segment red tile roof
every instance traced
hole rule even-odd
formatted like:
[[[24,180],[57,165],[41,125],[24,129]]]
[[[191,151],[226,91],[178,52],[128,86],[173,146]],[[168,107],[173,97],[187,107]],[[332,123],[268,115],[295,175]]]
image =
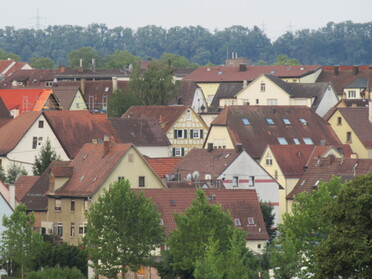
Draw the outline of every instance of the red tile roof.
[[[321,65],[309,65],[287,66],[282,65],[278,66],[247,66],[247,71],[239,71],[240,67],[230,66],[201,67],[183,78],[183,80],[191,80],[197,82],[235,82],[252,81],[260,75],[263,74],[271,74],[277,76],[281,78],[299,78],[308,75],[317,71],[321,69]]]
[[[230,213],[233,219],[240,219],[241,224],[240,228],[247,231],[247,240],[268,240],[268,235],[266,231],[256,192],[255,190],[244,190],[206,189],[204,191],[211,204],[220,204],[223,210],[228,210]],[[160,214],[165,226],[166,232],[169,235],[176,227],[174,220],[174,213],[183,213],[191,204],[193,199],[195,199],[196,189],[150,189],[142,190],[146,197],[151,197],[154,203],[156,203]],[[248,223],[248,218],[253,216],[255,224],[250,226]]]
[[[5,75],[3,76],[7,77],[12,74],[16,71],[25,67],[29,67],[30,66],[26,63],[24,62],[20,62],[13,60],[9,59],[7,60],[0,60],[0,75]]]
[[[185,111],[188,107],[186,106],[179,105],[175,106],[134,106],[130,107],[127,111],[122,117],[125,118],[135,117],[136,118],[156,118],[161,126],[163,127],[163,132],[167,132]]]
[[[160,178],[162,178],[167,174],[169,174],[182,159],[182,158],[169,157],[167,158],[152,158],[145,156],[146,161],[147,161],[157,174]]]
[[[0,85],[1,88],[6,88],[29,87],[45,87],[47,86],[46,82],[52,82],[56,74],[59,73],[59,70],[47,69],[19,69],[11,75],[6,78]],[[14,84],[13,81],[20,82],[22,83],[22,85]]]
[[[9,111],[3,101],[1,97],[0,98],[0,119],[11,119],[12,117]]]
[[[281,137],[285,138],[289,145],[295,145],[293,139],[296,138],[302,143],[304,138],[310,138],[314,144],[319,145],[321,140],[325,140],[328,145],[340,144],[340,141],[328,123],[318,115],[305,106],[227,106],[221,113],[211,124],[211,129],[215,126],[226,126],[229,132],[234,145],[241,142],[249,155],[256,159],[260,158],[264,150],[268,144],[279,144],[278,138]],[[242,118],[247,118],[251,125],[244,125]],[[284,123],[283,119],[287,119],[291,122],[289,126]],[[266,119],[272,119],[274,125],[269,125]],[[299,120],[304,118],[306,126]],[[206,142],[209,142],[207,137]]]
[[[65,86],[61,87],[53,87],[52,89],[56,98],[60,101],[61,109],[64,110],[69,110],[79,90],[79,86]],[[82,99],[80,102],[83,104],[86,102]]]
[[[16,200],[21,201],[30,190],[31,188],[34,184],[39,178],[41,176],[22,176],[18,178],[15,183],[14,182],[15,188]]]

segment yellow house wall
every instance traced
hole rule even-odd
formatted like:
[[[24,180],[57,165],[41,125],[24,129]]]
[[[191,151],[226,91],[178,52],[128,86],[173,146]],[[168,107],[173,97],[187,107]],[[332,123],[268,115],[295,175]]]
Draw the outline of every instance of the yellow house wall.
[[[226,149],[233,149],[234,147],[234,145],[231,139],[227,129],[225,126],[212,126],[212,127],[209,132],[208,139],[206,140],[205,147],[206,148],[208,147],[208,143],[213,143],[215,147],[219,142],[225,141],[223,142],[226,144]]]
[[[218,89],[219,85],[219,83],[198,83],[198,85],[202,90],[202,91],[204,94],[205,99],[207,102],[208,106],[209,106]]]
[[[219,114],[218,113],[216,114],[211,114],[207,113],[209,114],[200,114],[200,116],[204,122],[207,126],[209,128],[212,122],[216,119]]]
[[[351,148],[352,148],[353,152],[358,154],[359,158],[372,158],[372,157],[368,157],[371,155],[369,151],[365,148],[363,144],[359,139],[350,126],[345,120],[342,116],[342,114],[338,111],[336,111],[333,115],[328,121],[328,122],[336,133],[342,144],[350,144]],[[351,132],[352,134],[352,142],[348,142],[347,139],[347,132]],[[338,125],[338,117],[342,117],[342,121],[341,125]]]

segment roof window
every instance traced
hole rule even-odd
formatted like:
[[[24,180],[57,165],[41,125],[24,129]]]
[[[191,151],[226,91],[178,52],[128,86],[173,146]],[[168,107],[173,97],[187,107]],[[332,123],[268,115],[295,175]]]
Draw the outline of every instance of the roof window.
[[[248,224],[250,225],[254,225],[255,224],[254,219],[253,217],[248,217]]]
[[[307,126],[308,124],[308,123],[305,119],[301,118],[299,120],[303,126]]]
[[[270,125],[275,125],[274,121],[270,118],[266,118],[266,122]]]
[[[246,118],[242,118],[242,121],[245,126],[249,126],[250,124],[249,120]]]
[[[278,137],[278,142],[282,145],[287,145],[288,144],[287,140],[283,137]]]
[[[312,142],[311,138],[303,138],[304,143],[308,145],[313,145],[313,140]]]
[[[235,226],[241,226],[241,222],[240,219],[236,218],[235,220],[234,218],[234,222]]]
[[[299,139],[297,138],[293,138],[294,143],[297,145],[301,144],[300,143]]]
[[[285,118],[282,119],[285,125],[291,125],[291,123],[289,119]]]

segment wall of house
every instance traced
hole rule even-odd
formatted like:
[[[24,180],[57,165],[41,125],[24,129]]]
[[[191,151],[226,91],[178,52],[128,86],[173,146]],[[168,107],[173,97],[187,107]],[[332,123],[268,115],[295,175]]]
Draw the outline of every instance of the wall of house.
[[[88,108],[82,95],[80,91],[78,91],[74,98],[70,107],[71,108],[64,108],[64,110],[69,110],[73,111],[78,110],[87,110]]]
[[[320,67],[318,70],[313,73],[300,78],[299,81],[301,83],[315,83],[319,76],[322,70]]]
[[[312,103],[312,99],[310,98],[292,98],[289,104],[289,105],[304,106],[311,107]]]
[[[266,240],[247,240],[246,243],[246,248],[250,249],[252,251],[257,254],[262,254],[266,246]]]
[[[235,147],[231,139],[227,129],[226,126],[212,126],[210,130],[204,146],[204,148],[208,148],[208,143],[213,143],[214,147],[218,148],[218,147],[230,149],[234,149]]]
[[[168,146],[136,146],[137,148],[141,153],[142,154],[147,156],[153,158],[170,157],[171,155],[170,150]]]
[[[332,86],[328,86],[328,87],[325,92],[322,99],[317,108],[315,112],[322,117],[329,111],[329,109],[336,105],[338,101],[338,98]]]
[[[183,148],[185,156],[192,148],[202,148],[203,145],[208,132],[208,127],[200,117],[190,108],[189,112],[185,111],[167,132],[166,134],[171,143],[170,152],[171,156],[173,156],[173,148]],[[182,138],[175,138],[175,130],[184,130]],[[199,137],[195,137],[191,138],[191,130],[199,130]],[[202,130],[202,138],[201,135],[200,130]],[[186,136],[184,135],[186,130]]]
[[[205,110],[204,110],[206,113],[208,105],[205,99],[204,94],[201,88],[197,88],[195,92],[191,107],[195,112],[200,113],[202,105],[205,107]]]
[[[237,96],[237,105],[244,105],[248,103],[251,105],[268,105],[269,100],[276,100],[277,105],[290,105],[290,96],[282,89],[270,80],[264,76],[261,76],[255,80],[242,90],[241,90]],[[265,89],[263,92],[261,89],[261,84],[265,84]]]
[[[9,167],[13,162],[21,165],[25,168],[29,175],[32,174],[32,166],[35,160],[35,156],[39,155],[39,153],[43,145],[49,137],[52,147],[56,153],[60,155],[61,160],[69,160],[66,154],[58,140],[47,122],[42,114],[40,116],[34,123],[25,135],[11,152],[8,153],[7,157],[7,161],[3,162],[3,168],[7,171]],[[37,136],[37,144],[35,149],[33,149],[33,138]],[[44,122],[43,128],[38,128],[39,120]]]
[[[210,114],[212,113],[209,113],[205,114],[200,114],[200,116],[204,122],[207,126],[208,127],[210,127],[211,123],[216,119],[219,114],[220,113],[216,113]]]
[[[204,97],[208,105],[209,107],[218,89],[219,85],[219,83],[198,83],[198,86],[201,88],[204,95]]]
[[[371,158],[369,153],[350,126],[342,116],[342,114],[338,111],[336,111],[328,121],[332,128],[333,129],[340,140],[342,144],[350,144],[351,148],[353,152],[358,154],[359,158]],[[352,141],[350,142],[347,141],[347,132],[351,132]],[[338,124],[338,117],[341,117],[342,121],[341,125]]]

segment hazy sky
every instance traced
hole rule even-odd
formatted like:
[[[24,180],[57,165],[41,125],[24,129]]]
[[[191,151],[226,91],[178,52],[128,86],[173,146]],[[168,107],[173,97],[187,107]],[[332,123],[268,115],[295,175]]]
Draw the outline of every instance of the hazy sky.
[[[174,26],[193,26],[200,25],[212,31],[216,29],[220,30],[233,25],[240,25],[250,28],[257,26],[264,29],[265,33],[273,40],[289,30],[293,31],[306,28],[313,29],[324,26],[328,22],[332,21],[336,23],[348,20],[358,23],[364,23],[372,21],[372,0],[314,0],[310,1],[288,0],[224,0],[131,0],[50,0],[0,0],[0,28],[7,26],[13,26],[17,28],[29,28],[36,27],[37,9],[41,18],[39,22],[42,26],[67,24],[72,25],[86,26],[92,23],[104,23],[110,28],[118,26],[129,27],[134,29],[148,25],[156,25],[167,29]]]

